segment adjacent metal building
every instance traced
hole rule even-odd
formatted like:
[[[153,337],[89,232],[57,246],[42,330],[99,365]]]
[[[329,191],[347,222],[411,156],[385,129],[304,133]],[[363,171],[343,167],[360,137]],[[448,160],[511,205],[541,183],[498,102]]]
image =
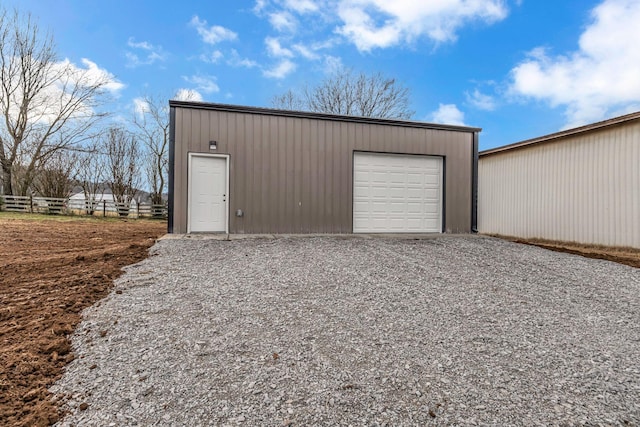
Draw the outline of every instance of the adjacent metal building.
[[[535,238],[614,246],[640,247],[640,112],[481,152],[479,162],[479,232],[526,238]]]
[[[236,233],[437,233],[441,232],[468,233],[475,229],[476,203],[478,128],[440,125],[421,122],[378,119],[205,103],[170,101],[169,233],[209,232]]]

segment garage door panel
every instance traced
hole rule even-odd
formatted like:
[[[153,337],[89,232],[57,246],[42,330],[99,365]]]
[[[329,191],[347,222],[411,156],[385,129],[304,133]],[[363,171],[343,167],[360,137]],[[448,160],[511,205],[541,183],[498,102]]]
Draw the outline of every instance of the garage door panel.
[[[411,199],[422,200],[423,198],[426,194],[425,190],[423,188],[415,187],[406,187],[404,192],[405,196],[404,198],[409,199]]]
[[[441,213],[442,197],[442,159],[438,157],[367,153],[354,153],[353,232],[440,232],[442,227]]]
[[[407,176],[407,184],[412,185],[416,185],[423,186],[425,182],[425,178],[423,174],[412,173],[408,173]]]
[[[406,211],[408,215],[414,214],[416,215],[420,215],[424,213],[424,208],[422,204],[420,203],[407,203],[406,207]]]
[[[441,190],[436,188],[427,188],[423,190],[424,198],[431,201],[435,201],[440,199]]]

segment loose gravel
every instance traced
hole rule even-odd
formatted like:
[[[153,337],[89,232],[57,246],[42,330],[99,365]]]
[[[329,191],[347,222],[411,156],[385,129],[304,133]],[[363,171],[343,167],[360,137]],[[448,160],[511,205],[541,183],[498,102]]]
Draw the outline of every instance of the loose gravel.
[[[66,395],[69,414],[59,426],[213,425],[278,426],[334,425],[372,426],[393,425],[640,425],[640,269],[483,237],[442,237],[418,240],[345,236],[231,240],[183,239],[159,241],[150,258],[129,268],[109,297],[88,310],[72,341],[76,357],[52,391]]]

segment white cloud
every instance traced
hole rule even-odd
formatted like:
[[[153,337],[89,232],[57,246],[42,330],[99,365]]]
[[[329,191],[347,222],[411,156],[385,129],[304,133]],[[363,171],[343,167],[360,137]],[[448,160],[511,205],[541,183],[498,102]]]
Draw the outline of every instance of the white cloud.
[[[529,57],[511,71],[512,79],[510,94],[546,101],[553,107],[565,107],[566,127],[574,127],[600,120],[619,111],[626,111],[638,105],[640,97],[640,51],[634,42],[637,37],[638,25],[640,21],[640,3],[636,0],[606,0],[592,10],[592,21],[579,38],[579,50],[563,55],[551,55],[547,49],[537,48],[530,52]]]
[[[477,88],[471,93],[465,92],[466,99],[469,104],[478,109],[486,111],[491,111],[495,110],[496,106],[495,100],[492,96],[481,93]]]
[[[201,54],[199,57],[200,60],[206,63],[217,64],[224,56],[222,52],[218,50],[213,51],[213,52],[205,54]]]
[[[227,64],[231,66],[236,67],[253,68],[258,66],[258,63],[256,61],[246,58],[242,58],[235,49],[231,49],[231,57],[227,60]]]
[[[427,1],[405,0],[340,0],[338,7],[338,16],[344,23],[336,31],[355,44],[360,51],[369,51],[375,48],[384,48],[411,42],[420,37],[426,36],[437,43],[447,42],[456,40],[456,32],[465,22],[478,20],[490,23],[504,19],[508,15],[504,0],[433,0]]]
[[[336,56],[326,55],[324,59],[324,72],[329,75],[334,74],[343,69],[343,64],[341,58]]]
[[[128,61],[126,65],[129,67],[135,67],[143,65],[150,65],[158,61],[166,61],[167,55],[161,46],[156,46],[146,41],[136,42],[134,38],[130,37],[127,42],[127,46],[138,51],[138,53],[130,51],[125,51],[125,56]]]
[[[127,44],[129,47],[142,49],[147,50],[153,50],[153,45],[148,42],[144,41],[140,42],[135,42],[135,39],[131,36],[128,40]]]
[[[309,60],[315,60],[320,59],[320,56],[311,49],[304,45],[300,43],[299,43],[292,46],[295,51],[303,57]]]
[[[139,116],[143,116],[145,113],[149,111],[149,105],[147,101],[143,98],[138,97],[133,99],[133,107],[135,114]]]
[[[197,32],[201,36],[203,41],[208,44],[216,44],[222,41],[229,40],[233,40],[237,39],[237,34],[234,32],[224,27],[215,25],[209,27],[206,20],[202,20],[196,15],[190,20],[190,25],[196,28]]]
[[[292,51],[286,48],[282,47],[278,39],[270,37],[266,37],[265,40],[265,44],[267,48],[267,51],[270,56],[277,57],[283,57],[290,58],[294,56]]]
[[[42,86],[31,103],[30,119],[41,124],[50,124],[61,118],[81,119],[93,116],[96,113],[94,109],[102,95],[120,97],[120,92],[126,86],[116,79],[113,74],[102,68],[89,59],[83,58],[80,65],[76,65],[68,59],[53,63],[41,69],[46,75]],[[10,116],[14,116],[21,107],[18,102],[21,98],[20,86],[17,85],[15,96],[10,97],[8,104]]]
[[[68,67],[72,74],[75,76],[76,80],[79,84],[90,85],[96,84],[100,82],[103,88],[108,91],[114,96],[118,96],[120,91],[125,88],[126,85],[117,80],[113,74],[102,68],[92,61],[86,58],[82,58],[81,61],[84,66],[84,68],[76,66],[67,59],[58,63],[58,66]]]
[[[288,8],[297,12],[298,13],[303,14],[312,12],[316,12],[318,9],[318,5],[314,1],[310,0],[284,0],[284,5]]]
[[[431,114],[429,120],[435,123],[445,124],[452,125],[459,125],[464,126],[464,113],[458,109],[455,104],[439,104],[439,108]]]
[[[215,93],[220,91],[219,87],[216,82],[216,77],[212,76],[192,75],[194,76],[183,76],[183,79],[189,83],[195,85],[197,90],[206,93]]]
[[[187,89],[183,88],[179,89],[173,99],[181,101],[187,101],[202,102],[203,98],[201,94],[197,91],[192,89]]]
[[[267,1],[265,0],[256,0],[255,4],[252,10],[256,14],[260,14],[265,8],[267,4]]]
[[[272,27],[278,31],[282,32],[285,31],[294,32],[297,27],[297,21],[293,15],[287,11],[278,11],[280,12],[269,13],[269,21]]]
[[[296,64],[288,59],[285,59],[279,63],[275,67],[263,71],[263,75],[266,77],[280,79],[284,78],[296,69]]]

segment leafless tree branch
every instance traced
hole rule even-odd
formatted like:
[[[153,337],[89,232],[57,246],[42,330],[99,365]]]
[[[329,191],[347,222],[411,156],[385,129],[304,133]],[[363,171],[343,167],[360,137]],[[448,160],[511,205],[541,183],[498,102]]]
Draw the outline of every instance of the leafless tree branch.
[[[138,138],[143,142],[146,153],[145,170],[149,186],[151,190],[150,195],[152,204],[163,204],[163,193],[166,188],[166,178],[168,174],[169,117],[168,106],[168,101],[162,97],[147,95],[140,99],[138,111],[134,112],[133,123]]]
[[[414,113],[410,108],[409,89],[401,85],[396,79],[386,77],[380,73],[368,75],[364,73],[355,74],[352,70],[342,70],[320,82],[317,86],[310,88],[306,86],[300,95],[290,90],[281,95],[275,96],[272,100],[272,105],[277,108],[313,111],[334,114],[381,118],[410,119]]]
[[[73,147],[86,139],[91,129],[104,115],[95,111],[105,93],[108,77],[92,75],[88,69],[77,68],[67,61],[58,61],[53,39],[50,34],[42,33],[31,15],[22,15],[16,10],[12,15],[0,9],[0,164],[4,194],[26,195],[38,173],[55,153]],[[15,179],[14,170],[19,167],[24,169],[20,179]]]

